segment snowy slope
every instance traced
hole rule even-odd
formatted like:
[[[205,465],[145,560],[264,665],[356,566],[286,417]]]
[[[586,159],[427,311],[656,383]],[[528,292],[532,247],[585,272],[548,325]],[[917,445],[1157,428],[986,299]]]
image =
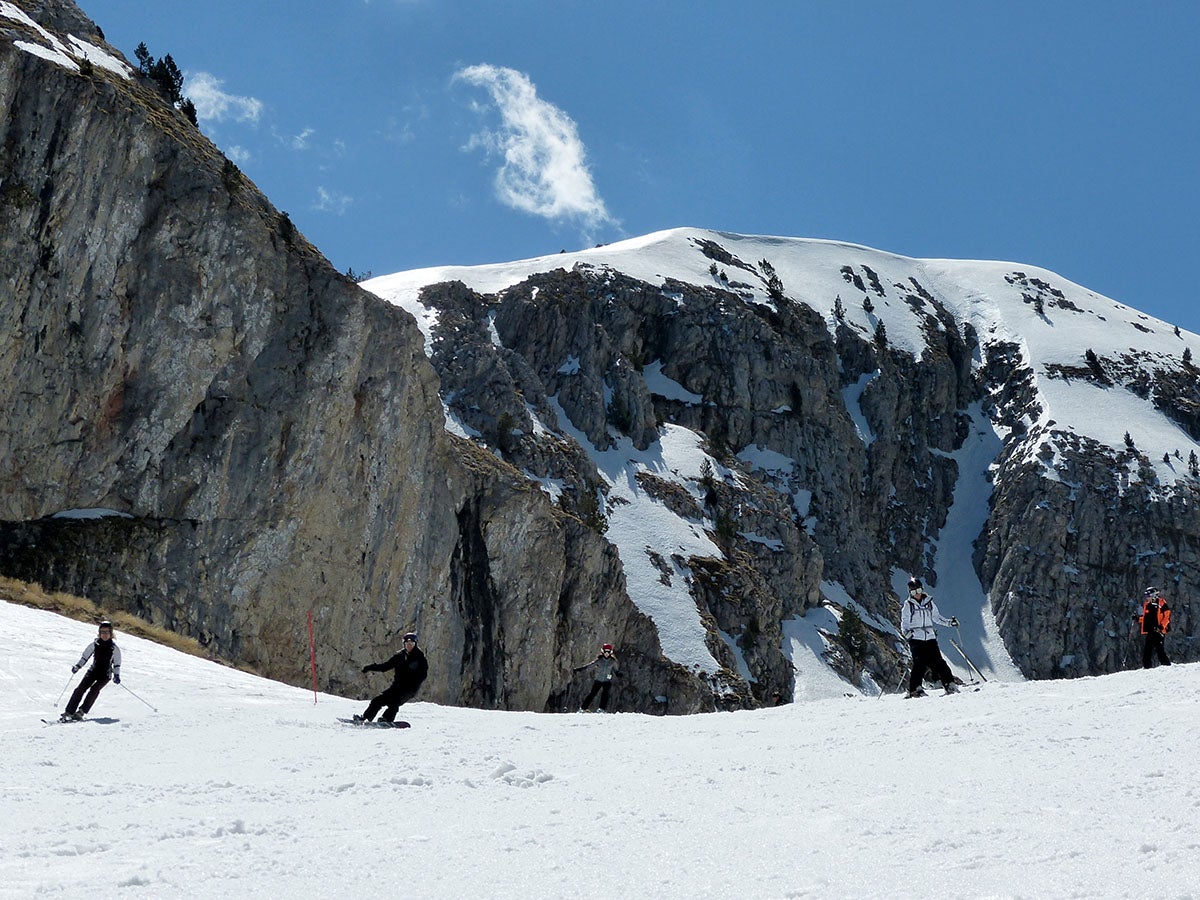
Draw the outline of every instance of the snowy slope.
[[[1183,666],[1066,682],[1005,683],[953,697],[824,700],[758,711],[679,717],[491,712],[413,704],[404,711],[415,727],[406,731],[363,731],[333,723],[363,704],[264,681],[119,634],[125,684],[159,709],[156,714],[117,685],[105,688],[89,722],[42,726],[93,628],[49,614],[0,603],[0,628],[8,637],[0,663],[0,756],[4,761],[0,826],[0,897],[556,897],[707,898],[990,896],[1194,896],[1200,843],[1193,824],[1200,806],[1194,722],[1200,691],[1197,667]]]

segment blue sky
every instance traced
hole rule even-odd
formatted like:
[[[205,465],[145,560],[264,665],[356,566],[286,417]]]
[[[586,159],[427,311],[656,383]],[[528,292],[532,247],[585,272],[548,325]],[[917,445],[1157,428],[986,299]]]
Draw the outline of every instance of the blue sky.
[[[911,256],[1000,259],[1040,266],[1193,331],[1200,331],[1200,78],[1195,46],[1200,36],[1200,4],[1192,2],[967,2],[630,2],[626,0],[290,0],[286,4],[256,0],[83,0],[81,7],[129,59],[141,40],[155,57],[170,53],[187,76],[183,91],[198,103],[202,128],[340,269],[379,274],[432,265],[496,262],[573,249],[678,226],[851,241]]]

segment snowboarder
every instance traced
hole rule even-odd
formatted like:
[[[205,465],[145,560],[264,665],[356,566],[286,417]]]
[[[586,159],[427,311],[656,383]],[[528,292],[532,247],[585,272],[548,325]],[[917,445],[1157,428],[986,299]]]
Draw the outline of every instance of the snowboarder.
[[[400,706],[415,697],[428,672],[428,664],[425,656],[417,645],[417,633],[410,632],[404,635],[404,648],[384,663],[369,664],[363,667],[362,672],[395,670],[392,685],[372,700],[363,715],[354,715],[353,720],[371,722],[379,711],[383,709],[382,721],[393,722]]]
[[[580,711],[587,711],[595,698],[599,693],[598,711],[605,712],[607,708],[613,679],[619,676],[617,659],[614,652],[614,646],[610,643],[604,643],[600,652],[594,660],[582,666],[577,667],[573,670],[577,672],[596,667],[593,684],[589,692],[581,704]]]
[[[1155,654],[1161,664],[1170,666],[1171,662],[1165,651],[1164,639],[1169,627],[1171,611],[1167,602],[1156,587],[1148,587],[1144,593],[1143,609],[1141,615],[1134,617],[1139,622],[1141,633],[1144,637],[1143,658],[1143,668],[1152,668],[1153,658]]]
[[[91,709],[101,690],[110,680],[120,685],[121,652],[113,639],[113,628],[110,621],[100,621],[98,628],[98,637],[86,647],[80,659],[72,668],[73,673],[77,672],[91,659],[91,665],[78,686],[72,694],[60,721],[81,720]]]
[[[958,681],[941,654],[934,625],[957,626],[959,621],[953,617],[947,619],[941,614],[930,595],[924,592],[922,582],[916,578],[909,578],[909,594],[902,606],[901,619],[901,633],[909,642],[912,660],[912,666],[906,698],[925,696],[922,684],[927,668],[941,682],[947,694],[958,692]]]

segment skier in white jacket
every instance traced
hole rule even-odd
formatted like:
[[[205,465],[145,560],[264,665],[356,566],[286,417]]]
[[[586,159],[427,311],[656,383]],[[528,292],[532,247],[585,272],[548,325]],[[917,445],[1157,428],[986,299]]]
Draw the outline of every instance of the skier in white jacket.
[[[91,660],[91,666],[72,695],[64,712],[60,718],[65,721],[82,719],[90,710],[102,688],[111,680],[115,683],[120,684],[121,653],[113,638],[113,626],[106,620],[99,623],[98,637],[86,647],[80,659],[72,668],[73,673],[84,667]]]
[[[908,581],[909,595],[902,604],[901,617],[901,633],[909,642],[912,659],[912,668],[909,680],[907,698],[925,696],[922,684],[927,668],[942,683],[946,693],[956,692],[958,682],[940,651],[934,625],[958,626],[957,618],[945,618],[938,609],[930,595],[924,592],[922,582],[915,577]]]

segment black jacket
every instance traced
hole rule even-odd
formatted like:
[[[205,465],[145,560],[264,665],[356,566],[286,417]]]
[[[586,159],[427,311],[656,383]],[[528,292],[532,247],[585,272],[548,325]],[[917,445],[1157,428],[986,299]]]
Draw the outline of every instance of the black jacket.
[[[393,686],[409,690],[416,690],[426,678],[428,671],[428,666],[426,658],[419,647],[414,647],[412,651],[402,650],[384,663],[370,664],[364,667],[363,672],[394,670]]]

